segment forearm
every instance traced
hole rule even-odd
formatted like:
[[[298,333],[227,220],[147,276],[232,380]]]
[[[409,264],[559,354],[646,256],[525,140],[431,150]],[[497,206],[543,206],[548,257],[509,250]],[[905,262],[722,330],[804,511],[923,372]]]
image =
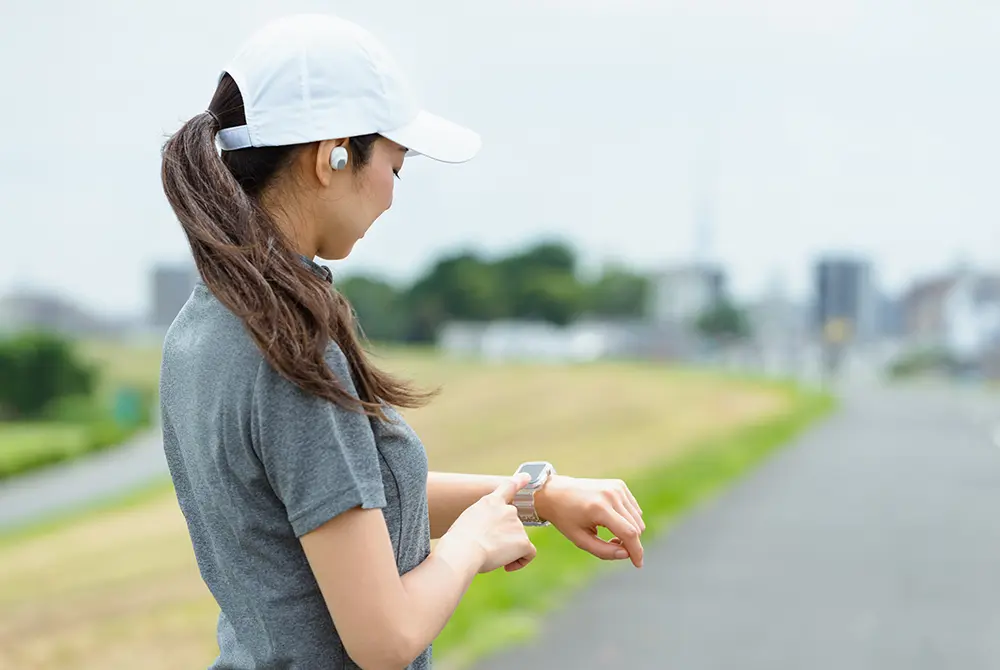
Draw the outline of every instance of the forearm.
[[[427,481],[427,491],[431,533],[433,540],[443,536],[462,512],[482,497],[492,491],[509,477],[498,476],[437,472],[430,472]]]
[[[481,549],[469,543],[458,540],[451,542],[446,537],[435,546],[429,557],[401,578],[406,597],[407,605],[403,610],[407,613],[399,623],[406,632],[408,663],[436,638],[452,615],[482,564]]]
[[[432,552],[422,563],[402,577],[403,589],[406,594],[406,606],[400,609],[406,614],[399,620],[400,630],[405,631],[406,648],[402,660],[409,663],[439,635],[479,570],[483,560],[480,549],[466,542],[450,542],[446,539],[436,545]]]

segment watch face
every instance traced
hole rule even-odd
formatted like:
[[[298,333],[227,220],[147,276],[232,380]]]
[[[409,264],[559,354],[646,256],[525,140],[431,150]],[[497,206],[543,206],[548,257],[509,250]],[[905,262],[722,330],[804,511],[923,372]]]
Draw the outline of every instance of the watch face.
[[[539,462],[537,463],[530,463],[526,464],[520,468],[519,472],[525,472],[529,474],[531,483],[537,481],[546,468],[546,463]]]

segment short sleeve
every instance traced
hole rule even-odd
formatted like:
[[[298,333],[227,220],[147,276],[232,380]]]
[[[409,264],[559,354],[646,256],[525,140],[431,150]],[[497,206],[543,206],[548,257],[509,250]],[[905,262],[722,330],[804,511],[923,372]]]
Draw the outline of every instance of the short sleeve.
[[[262,361],[256,375],[252,408],[254,445],[271,486],[286,508],[289,520],[296,537],[300,537],[340,514],[354,507],[381,508],[386,504],[375,437],[368,417],[307,393],[282,377],[266,361]],[[345,388],[356,395],[346,360],[338,348],[332,345],[326,360]]]

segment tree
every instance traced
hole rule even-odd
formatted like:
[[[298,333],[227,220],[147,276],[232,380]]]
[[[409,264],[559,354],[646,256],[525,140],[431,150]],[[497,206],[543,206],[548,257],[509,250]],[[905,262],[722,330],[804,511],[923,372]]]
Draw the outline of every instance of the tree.
[[[0,415],[21,419],[39,418],[59,401],[70,397],[91,395],[96,381],[96,370],[80,360],[69,342],[53,334],[37,332],[20,334],[0,341]]]
[[[577,275],[577,257],[571,246],[558,241],[546,241],[497,259],[487,259],[467,249],[442,257],[408,288],[398,289],[383,280],[370,276],[356,276],[337,281],[338,287],[353,305],[363,330],[373,340],[433,341],[442,325],[450,320],[484,322],[504,319],[541,320],[560,325],[567,324],[586,312],[613,317],[642,315],[648,289],[646,278],[621,269],[610,268],[593,284],[582,282]]]
[[[599,278],[587,287],[585,311],[598,316],[613,317],[640,317],[644,314],[650,287],[648,278],[642,275],[631,273],[626,269],[612,266],[605,269]]]
[[[508,313],[505,291],[495,266],[472,253],[465,252],[440,259],[409,291],[409,299],[417,303],[430,300],[439,302],[443,313],[453,319],[480,321],[502,318]]]
[[[723,299],[700,314],[696,321],[696,329],[703,335],[713,340],[727,342],[742,340],[750,335],[750,327],[748,319],[745,313],[728,299]]]
[[[585,306],[585,288],[576,276],[577,258],[572,248],[566,244],[554,241],[540,243],[523,251],[498,260],[495,264],[504,290],[508,295],[509,316],[516,319],[545,321],[559,325],[565,325],[577,317]]]
[[[525,272],[510,282],[510,289],[512,293],[511,301],[514,306],[513,316],[519,319],[544,321],[557,325],[565,325],[571,322],[580,314],[583,303],[584,293],[583,288],[573,275],[554,270],[535,269]]]
[[[487,322],[502,319],[537,319],[559,324],[567,323],[577,316],[583,306],[583,287],[575,276],[576,256],[570,246],[557,242],[545,242],[496,260],[487,260],[474,253],[465,251],[442,258],[412,286],[406,297],[411,316],[409,332],[410,339],[421,341],[432,340],[441,325],[450,320]]]
[[[574,250],[567,244],[557,241],[548,241],[539,243],[520,252],[502,259],[499,264],[506,273],[517,272],[524,269],[544,269],[553,271],[560,274],[574,275],[576,271],[577,259]]]
[[[337,289],[346,297],[353,307],[358,321],[365,336],[371,341],[395,341],[403,338],[409,326],[407,314],[401,292],[387,281],[369,276],[359,275],[345,278],[336,282]]]
[[[441,259],[406,292],[405,299],[411,317],[406,338],[415,341],[432,341],[441,325],[450,320],[475,321],[488,321],[510,316],[509,295],[495,265],[470,252],[462,252]]]

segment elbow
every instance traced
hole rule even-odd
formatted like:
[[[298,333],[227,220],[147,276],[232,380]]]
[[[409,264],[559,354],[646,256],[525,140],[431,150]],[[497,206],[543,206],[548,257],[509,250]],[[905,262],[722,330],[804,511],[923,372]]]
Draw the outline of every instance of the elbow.
[[[373,640],[358,641],[350,645],[347,640],[343,641],[348,654],[357,665],[364,670],[404,670],[426,647],[410,636],[405,631],[397,630]]]

